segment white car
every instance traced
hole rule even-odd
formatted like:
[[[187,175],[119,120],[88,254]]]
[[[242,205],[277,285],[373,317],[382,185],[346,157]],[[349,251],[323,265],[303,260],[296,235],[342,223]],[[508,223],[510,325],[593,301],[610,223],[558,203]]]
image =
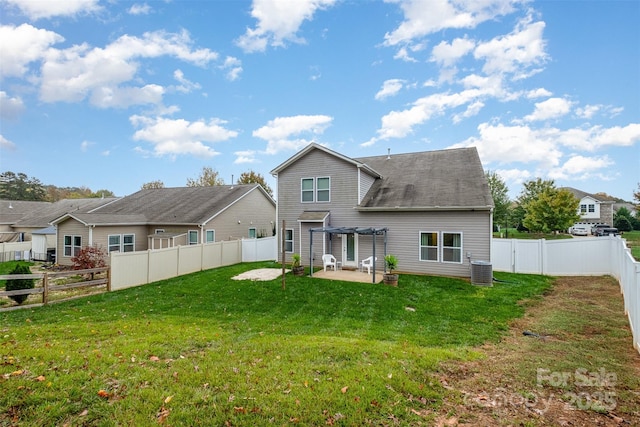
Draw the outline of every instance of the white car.
[[[572,229],[571,233],[576,236],[587,236],[588,234],[588,230],[586,226],[574,226]]]

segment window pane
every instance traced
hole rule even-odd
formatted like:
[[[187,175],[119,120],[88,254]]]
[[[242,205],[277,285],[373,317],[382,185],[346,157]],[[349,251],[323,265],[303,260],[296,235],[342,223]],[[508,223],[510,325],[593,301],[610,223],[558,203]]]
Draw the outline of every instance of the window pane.
[[[450,262],[461,262],[461,251],[460,249],[450,248],[444,248],[443,251],[443,261]]]
[[[215,231],[213,230],[207,230],[206,233],[206,242],[210,243],[215,241]]]
[[[256,238],[256,229],[254,228],[249,228],[248,237],[251,238]]]
[[[66,235],[64,237],[64,245],[70,246],[72,241],[72,236]]]
[[[302,179],[302,190],[313,190],[313,178],[309,178],[307,179]]]
[[[189,235],[188,233],[189,239],[189,244],[197,244],[198,242],[198,232],[196,231],[189,231]]]
[[[111,235],[108,237],[109,245],[110,246],[115,245],[119,245],[120,243],[120,235]]]
[[[461,235],[456,233],[443,233],[443,246],[446,247],[460,247],[461,245]]]
[[[124,244],[129,244],[134,243],[134,235],[132,234],[128,234],[130,235],[124,235]]]
[[[81,236],[73,236],[74,246],[80,247],[82,245],[81,243],[82,239]]]
[[[330,178],[326,177],[327,178],[318,178],[317,181],[317,186],[318,190],[328,190],[330,187]]]

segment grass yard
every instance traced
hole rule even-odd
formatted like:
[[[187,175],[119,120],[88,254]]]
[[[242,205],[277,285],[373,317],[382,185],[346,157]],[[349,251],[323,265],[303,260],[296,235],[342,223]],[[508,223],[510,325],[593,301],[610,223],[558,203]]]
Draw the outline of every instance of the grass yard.
[[[535,307],[552,287],[551,277],[495,273],[503,282],[488,288],[471,286],[467,281],[449,278],[402,275],[398,288],[287,275],[286,290],[281,289],[281,279],[266,282],[230,280],[235,275],[253,268],[276,267],[273,263],[253,263],[220,268],[139,287],[33,309],[0,313],[0,425],[30,426],[55,425],[245,425],[434,425],[453,391],[440,380],[442,363],[472,363],[485,357],[479,345],[498,342],[508,334],[510,323],[523,316],[526,307]]]
[[[622,237],[627,240],[627,245],[630,247],[632,256],[638,261],[640,261],[640,231],[634,230],[635,231],[625,232]]]

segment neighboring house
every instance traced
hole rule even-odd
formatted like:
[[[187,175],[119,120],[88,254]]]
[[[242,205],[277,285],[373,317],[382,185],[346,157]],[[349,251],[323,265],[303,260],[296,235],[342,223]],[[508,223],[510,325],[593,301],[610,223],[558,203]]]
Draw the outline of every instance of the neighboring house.
[[[51,226],[51,222],[55,219],[67,213],[84,211],[97,208],[117,200],[117,198],[83,198],[79,199],[63,199],[53,203],[41,202],[36,202],[45,205],[33,209],[26,215],[25,215],[11,225],[12,231],[20,233],[24,236],[24,241],[32,241],[32,232]]]
[[[278,228],[285,220],[284,243],[287,263],[293,253],[300,253],[305,264],[312,259],[315,266],[322,265],[322,255],[331,252],[344,267],[357,268],[362,260],[376,253],[376,270],[383,270],[385,253],[398,257],[398,271],[405,272],[470,277],[470,261],[490,259],[493,201],[476,148],[466,148],[359,158],[350,158],[313,142],[270,172],[277,178],[277,212]]]
[[[592,194],[570,187],[564,187],[561,189],[565,189],[572,193],[579,201],[578,213],[580,216],[580,221],[576,224],[589,224],[587,225],[604,224],[613,225],[613,209],[614,201],[601,196]]]
[[[54,220],[52,224],[57,226],[57,250],[56,259],[59,264],[68,265],[82,247],[95,246],[101,247],[108,253],[115,251],[129,252],[219,241],[269,236],[273,235],[275,216],[275,202],[258,183],[245,185],[230,185],[149,189],[142,190],[95,209],[68,213]]]
[[[50,202],[28,201],[6,200],[0,200],[0,242],[29,241],[30,237],[24,233],[13,229],[12,226],[22,219],[31,215],[34,213],[52,205]],[[45,223],[41,228],[46,227],[49,223]]]

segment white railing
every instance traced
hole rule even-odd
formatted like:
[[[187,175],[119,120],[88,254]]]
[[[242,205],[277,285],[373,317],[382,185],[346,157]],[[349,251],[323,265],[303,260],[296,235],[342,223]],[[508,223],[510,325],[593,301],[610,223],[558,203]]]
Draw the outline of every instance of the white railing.
[[[275,260],[277,256],[277,241],[275,236],[267,238],[236,240],[151,250],[136,252],[112,252],[110,256],[111,276],[111,290],[117,290],[149,283],[199,271],[238,263],[268,260]]]
[[[626,245],[626,241],[618,237],[610,236],[606,237],[570,239],[549,241],[543,240],[492,239],[492,268],[496,271],[531,274],[541,274],[555,276],[590,276],[611,275],[618,280],[624,299],[625,314],[628,316],[633,338],[633,345],[640,353],[640,263],[635,261]]]

